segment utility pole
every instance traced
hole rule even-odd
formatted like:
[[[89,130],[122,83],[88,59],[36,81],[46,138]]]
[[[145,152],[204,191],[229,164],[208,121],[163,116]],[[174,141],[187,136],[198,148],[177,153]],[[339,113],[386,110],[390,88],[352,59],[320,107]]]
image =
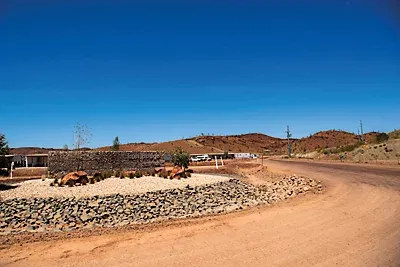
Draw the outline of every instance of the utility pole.
[[[364,139],[363,128],[362,122],[360,119],[360,125],[361,135],[361,139],[362,143],[364,143]]]
[[[290,132],[289,126],[287,126],[287,131],[286,131],[288,142],[288,156],[291,157],[291,150],[290,137],[292,136]]]

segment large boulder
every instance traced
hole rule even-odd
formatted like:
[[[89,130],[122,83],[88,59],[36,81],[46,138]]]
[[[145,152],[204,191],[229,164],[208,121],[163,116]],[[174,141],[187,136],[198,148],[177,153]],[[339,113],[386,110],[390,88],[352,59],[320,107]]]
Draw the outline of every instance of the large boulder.
[[[62,178],[61,183],[63,185],[67,185],[65,184],[71,185],[75,185],[76,183],[85,184],[88,182],[88,175],[86,172],[82,171],[76,171],[78,172],[73,172],[69,173]]]
[[[170,175],[171,178],[176,178],[178,179],[184,176],[185,171],[183,170],[185,169],[179,166],[175,166],[171,172]]]

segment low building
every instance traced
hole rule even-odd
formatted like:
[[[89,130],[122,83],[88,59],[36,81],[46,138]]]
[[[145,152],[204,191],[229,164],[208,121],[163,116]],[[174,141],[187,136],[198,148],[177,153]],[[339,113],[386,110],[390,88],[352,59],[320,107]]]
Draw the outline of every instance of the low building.
[[[249,153],[234,153],[234,158],[237,159],[246,159],[257,158],[258,156],[257,154]]]
[[[28,154],[30,155],[26,155],[26,161],[27,167],[48,167],[48,154]]]
[[[10,166],[13,161],[14,165],[14,168],[23,167],[48,167],[48,154],[30,154],[26,155],[6,155],[5,158],[6,158],[8,167]]]

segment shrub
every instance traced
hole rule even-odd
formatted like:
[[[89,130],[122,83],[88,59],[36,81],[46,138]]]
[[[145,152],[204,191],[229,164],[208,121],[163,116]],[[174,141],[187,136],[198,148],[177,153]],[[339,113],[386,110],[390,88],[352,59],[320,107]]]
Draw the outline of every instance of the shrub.
[[[176,165],[181,167],[186,168],[189,166],[189,153],[185,151],[180,147],[177,147],[174,152],[172,156],[172,162]]]
[[[105,179],[109,178],[113,176],[113,171],[109,170],[102,172],[102,176],[104,180]]]
[[[389,135],[385,133],[381,133],[376,136],[376,141],[379,143],[387,141],[389,139]]]
[[[129,178],[133,179],[134,177],[134,176],[133,172],[130,172],[129,177]]]
[[[90,179],[89,177],[89,182],[90,184],[94,184],[95,182],[95,180],[92,176]]]
[[[189,177],[191,177],[191,173],[190,172],[186,172],[186,176]]]
[[[135,177],[138,178],[142,177],[142,174],[138,171],[135,172]]]
[[[3,176],[8,177],[9,175],[9,174],[8,170],[6,170],[0,169],[0,176]]]
[[[152,171],[151,173],[151,177],[152,175],[154,178],[155,174],[155,171]]]
[[[94,178],[95,178],[97,182],[98,180],[98,182],[102,179],[102,175],[99,173],[95,173],[93,177]]]
[[[125,177],[123,172],[120,172],[119,178],[122,179],[126,178]]]
[[[52,182],[51,181],[50,186],[54,186],[54,182]]]
[[[121,172],[117,170],[116,172],[115,170],[114,176],[116,177],[120,177],[121,173]]]

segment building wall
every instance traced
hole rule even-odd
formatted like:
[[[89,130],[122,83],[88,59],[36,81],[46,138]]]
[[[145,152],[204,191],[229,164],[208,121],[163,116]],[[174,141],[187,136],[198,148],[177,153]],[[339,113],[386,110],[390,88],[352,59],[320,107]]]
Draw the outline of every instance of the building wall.
[[[71,151],[67,152],[63,151],[54,151],[49,153],[49,171],[54,174],[75,171],[78,169],[85,171],[91,174],[98,172],[109,170],[119,170],[142,169],[151,169],[156,167],[163,166],[165,161],[162,153],[158,152],[142,152],[120,151],[109,151],[105,152],[101,151],[78,151],[80,152]]]
[[[251,156],[251,154],[249,153],[236,153],[234,154],[235,158],[239,159],[242,158],[250,158]]]
[[[48,157],[46,156],[28,156],[27,159],[29,168],[30,167],[47,167],[48,165]]]

